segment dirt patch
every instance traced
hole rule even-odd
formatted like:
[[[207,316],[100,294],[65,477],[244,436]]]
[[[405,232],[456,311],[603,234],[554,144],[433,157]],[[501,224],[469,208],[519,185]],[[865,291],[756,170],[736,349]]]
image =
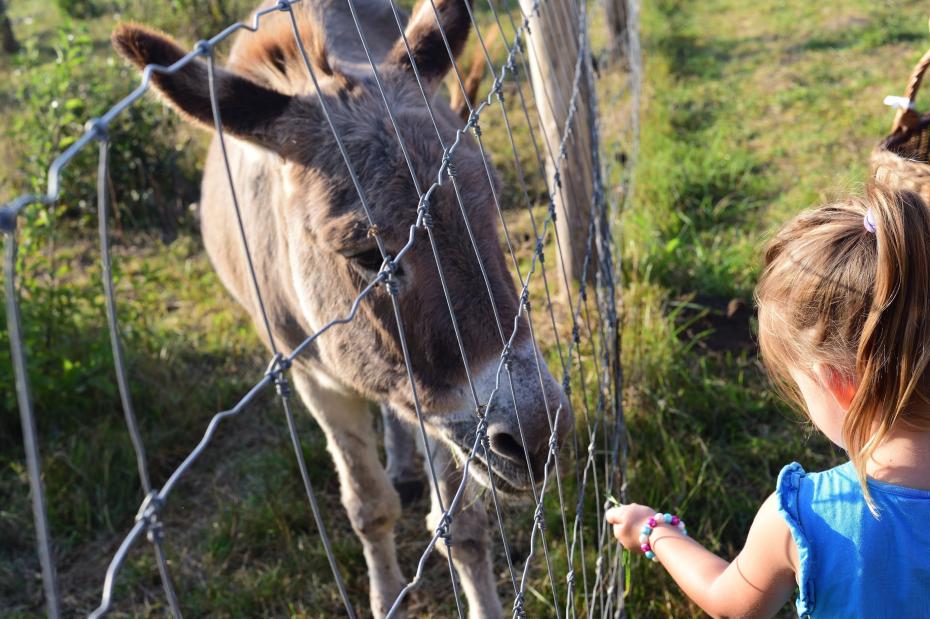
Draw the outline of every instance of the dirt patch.
[[[676,323],[680,330],[679,336],[685,340],[693,342],[698,349],[714,353],[727,353],[754,352],[757,348],[753,325],[756,313],[750,301],[740,298],[730,298],[705,295],[683,297],[672,304],[676,312]]]

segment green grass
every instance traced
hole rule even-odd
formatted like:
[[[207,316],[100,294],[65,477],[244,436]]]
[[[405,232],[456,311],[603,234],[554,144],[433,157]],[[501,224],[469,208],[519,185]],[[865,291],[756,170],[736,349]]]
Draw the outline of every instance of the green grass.
[[[753,349],[688,339],[681,323],[695,312],[680,303],[695,298],[717,316],[708,326],[727,328],[720,310],[731,297],[749,301],[767,235],[794,213],[861,185],[865,179],[869,152],[890,124],[891,114],[880,103],[884,95],[901,93],[910,70],[928,42],[925,16],[917,3],[884,4],[850,1],[825,6],[807,2],[663,1],[643,4],[645,75],[641,150],[636,172],[636,192],[621,221],[626,297],[624,353],[631,446],[630,499],[684,514],[696,538],[728,558],[737,553],[757,507],[773,489],[778,470],[794,459],[811,469],[825,468],[840,458],[840,453],[772,396]],[[635,564],[630,604],[634,617],[677,617],[698,614],[663,573]]]
[[[727,557],[736,554],[757,506],[772,489],[779,468],[794,459],[815,470],[836,461],[839,454],[771,394],[748,334],[748,311],[729,321],[722,310],[730,299],[749,301],[766,235],[795,212],[863,183],[869,151],[891,122],[881,97],[901,92],[911,65],[928,41],[921,4],[847,0],[828,7],[799,0],[710,0],[706,2],[660,0],[641,3],[645,77],[635,189],[615,226],[623,265],[623,353],[630,446],[628,499],[683,514],[694,537]],[[86,610],[95,605],[103,573],[141,498],[112,376],[91,216],[78,212],[38,226],[62,231],[27,238],[23,299],[43,452],[43,466],[67,606]],[[338,613],[340,602],[308,511],[279,405],[267,396],[221,427],[215,442],[173,495],[165,514],[168,555],[187,615],[328,617]],[[198,440],[211,414],[234,403],[263,371],[266,357],[245,314],[226,295],[210,267],[191,222],[181,216],[170,236],[140,217],[114,232],[120,308],[137,410],[158,484]],[[15,399],[4,390],[0,410],[0,606],[25,617],[42,612],[31,523]],[[305,457],[355,606],[367,607],[367,577],[361,549],[342,512],[335,473],[316,424],[304,414],[298,418]],[[628,614],[633,617],[700,616],[662,571],[634,558]],[[165,612],[151,554],[144,543],[130,555],[117,589],[118,613],[159,617]],[[69,25],[56,10],[14,0],[10,10],[20,39],[35,39],[42,68],[55,62],[56,29]],[[599,85],[606,155],[630,154],[624,79],[613,69]],[[125,14],[177,32],[188,43],[217,29],[219,4],[205,3],[205,19],[186,23],[182,14],[127,1]],[[522,198],[497,104],[481,116],[486,145],[503,177],[505,206],[520,206]],[[414,616],[439,617],[453,613],[442,562],[434,558],[411,606]],[[424,500],[398,523],[398,544],[404,573],[410,576],[426,541]],[[96,50],[87,70],[104,72],[113,14],[79,22]],[[531,571],[527,608],[532,616],[551,616],[549,582],[539,561]],[[532,511],[519,504],[507,508],[506,521],[518,558],[529,552],[526,530]],[[507,213],[521,267],[526,270],[533,247],[526,216],[515,208]],[[547,496],[547,530],[554,561],[564,561],[557,496],[551,487]],[[19,166],[0,166],[0,200],[29,187]],[[537,310],[534,323],[554,373],[559,369],[552,328]],[[194,161],[202,150],[203,136],[172,127],[167,138],[185,146]],[[528,170],[536,167],[528,132],[518,127],[513,138]],[[538,221],[544,180],[535,172],[526,179]],[[523,124],[519,99],[511,88],[505,102],[512,123]],[[16,116],[16,100],[0,94],[0,120]],[[4,162],[22,154],[14,139],[0,140]],[[554,308],[564,347],[569,309]],[[15,80],[17,66],[2,59],[0,78]],[[549,246],[545,264],[555,289],[555,254]],[[543,290],[533,286],[533,308],[543,308]],[[69,208],[94,197],[74,194],[65,201]],[[577,375],[573,387],[576,410],[583,410]],[[502,593],[507,591],[502,556],[497,559]],[[563,490],[572,498],[576,483],[569,473]],[[7,349],[5,324],[0,323],[0,349]],[[594,28],[595,48],[603,44],[604,33]],[[590,344],[581,348],[590,372]]]

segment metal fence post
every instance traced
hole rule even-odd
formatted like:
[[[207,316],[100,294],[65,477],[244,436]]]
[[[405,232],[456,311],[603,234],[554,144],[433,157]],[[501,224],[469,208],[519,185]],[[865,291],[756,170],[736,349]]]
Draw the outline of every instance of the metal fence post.
[[[5,245],[4,276],[5,282],[7,325],[15,376],[15,385],[20,413],[25,454],[36,533],[38,553],[42,571],[48,617],[56,619],[60,616],[60,603],[57,582],[57,576],[45,502],[44,488],[41,476],[41,461],[39,452],[33,404],[29,386],[15,278],[17,250],[16,235],[16,212],[10,212],[1,222]]]

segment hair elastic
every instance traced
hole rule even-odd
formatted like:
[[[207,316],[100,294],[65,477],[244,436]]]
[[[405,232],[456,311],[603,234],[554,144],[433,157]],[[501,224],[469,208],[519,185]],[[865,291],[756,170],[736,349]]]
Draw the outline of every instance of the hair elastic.
[[[872,234],[876,234],[877,230],[873,212],[871,208],[869,208],[866,213],[863,219],[863,223],[866,230],[867,231]]]

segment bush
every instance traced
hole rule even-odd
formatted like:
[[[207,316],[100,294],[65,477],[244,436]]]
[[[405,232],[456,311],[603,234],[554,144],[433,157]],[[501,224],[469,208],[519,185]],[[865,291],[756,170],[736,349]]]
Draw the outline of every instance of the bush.
[[[125,16],[137,21],[162,29],[180,40],[191,41],[212,36],[236,21],[245,20],[257,3],[252,0],[170,0],[170,2],[152,2],[148,0],[114,0],[115,9]]]
[[[96,16],[101,13],[101,7],[92,0],[56,0],[55,3],[61,12],[71,17],[80,18],[87,18]]]
[[[138,81],[136,72],[115,59],[113,54],[99,54],[85,29],[65,24],[51,50],[42,49],[34,39],[25,41],[24,52],[17,57],[12,87],[21,107],[12,114],[8,135],[13,146],[18,189],[44,193],[47,168],[58,154],[80,138],[87,120],[100,115],[131,91]],[[181,121],[157,102],[147,99],[132,105],[110,128],[111,149],[109,180],[116,227],[157,227],[170,236],[189,219],[187,206],[197,197],[198,166],[202,151],[201,140],[195,140],[181,128]],[[65,169],[62,181],[62,214],[70,218],[83,218],[92,213],[96,198],[97,149],[88,145]]]

